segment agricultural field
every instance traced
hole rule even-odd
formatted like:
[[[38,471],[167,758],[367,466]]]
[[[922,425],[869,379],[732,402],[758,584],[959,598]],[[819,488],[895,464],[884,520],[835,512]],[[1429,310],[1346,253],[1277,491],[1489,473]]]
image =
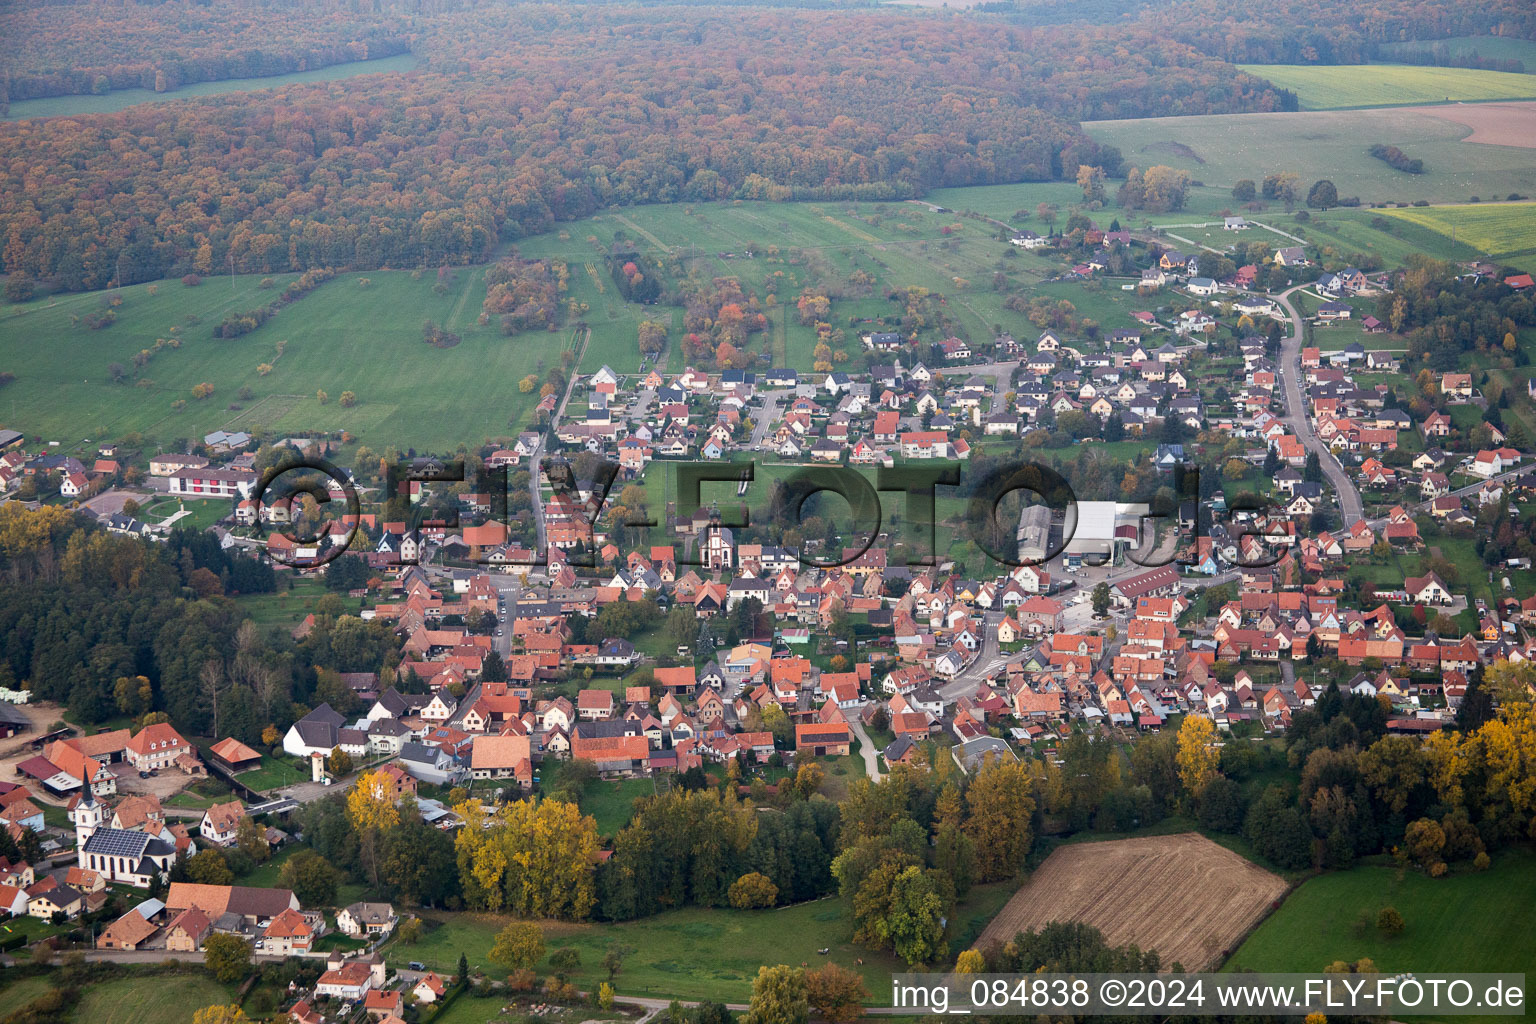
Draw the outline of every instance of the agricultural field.
[[[1237,65],[1243,70],[1296,93],[1303,110],[1320,110],[1396,106],[1414,103],[1536,98],[1536,77],[1524,74],[1463,68],[1408,65],[1373,64],[1369,65]]]
[[[1193,971],[1219,960],[1287,889],[1285,881],[1196,833],[1067,845],[1052,853],[989,925],[980,940],[1003,942],[1021,931],[1036,929],[1055,921],[1080,921],[1100,929],[1110,945],[1137,944],[1141,949],[1157,949],[1165,966],[1176,961]]]
[[[420,64],[420,56],[408,53],[378,59],[337,64],[319,69],[274,76],[190,83],[173,91],[160,93],[141,88],[116,90],[103,95],[69,95],[12,101],[8,112],[0,116],[0,121],[113,112],[142,103],[162,103],[232,92],[279,88],[288,85],[337,80],[363,75],[411,71]]]
[[[1322,875],[1302,883],[1272,916],[1263,922],[1224,965],[1224,970],[1318,971],[1335,961],[1370,957],[1382,973],[1437,971],[1527,971],[1536,958],[1536,940],[1522,915],[1509,912],[1511,907],[1530,906],[1536,898],[1536,854],[1527,849],[1498,853],[1489,871],[1461,872],[1437,879],[1390,865],[1370,865]],[[1397,909],[1407,925],[1401,935],[1389,939],[1374,927],[1375,914],[1388,905]],[[1358,928],[1360,915],[1369,915],[1371,926]]]
[[[1473,247],[1481,254],[1494,259],[1501,259],[1536,254],[1536,202],[1520,202],[1384,210],[1380,212],[1394,220],[1419,227],[1449,238],[1454,234],[1456,240]]]
[[[904,968],[896,958],[851,943],[851,926],[843,901],[833,897],[793,906],[759,911],[695,908],[672,911],[636,921],[600,924],[542,923],[548,951],[570,946],[579,952],[582,964],[569,979],[581,989],[594,989],[608,977],[600,962],[610,948],[621,948],[626,958],[614,986],[619,995],[746,1002],[759,966],[766,962],[818,965],[829,960],[863,975],[875,1005],[884,1005],[891,974]],[[497,932],[513,919],[502,915],[468,913],[436,914],[423,914],[428,926],[418,942],[408,945],[395,942],[384,950],[390,961],[418,960],[438,971],[453,972],[463,951],[472,970],[498,971],[486,959]],[[974,887],[960,903],[950,923],[951,948],[956,951],[972,944],[984,925],[1008,899],[1013,889],[1007,882]],[[819,948],[831,949],[827,957],[816,955]]]
[[[1451,112],[1478,108],[1442,108],[1210,115],[1085,122],[1083,128],[1098,141],[1119,146],[1128,165],[1164,164],[1189,171],[1193,179],[1228,189],[1239,179],[1261,180],[1268,172],[1294,170],[1305,183],[1324,177],[1334,181],[1341,195],[1359,195],[1364,202],[1465,201],[1472,195],[1490,197],[1536,192],[1536,160],[1528,148],[1468,143],[1469,127],[1448,119]],[[1370,145],[1379,142],[1398,146],[1411,157],[1424,160],[1425,173],[1412,176],[1368,155]]]

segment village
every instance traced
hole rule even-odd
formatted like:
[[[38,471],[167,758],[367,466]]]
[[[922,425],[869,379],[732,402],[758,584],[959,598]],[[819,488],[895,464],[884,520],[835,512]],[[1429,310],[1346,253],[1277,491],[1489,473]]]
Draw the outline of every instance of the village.
[[[331,476],[327,497],[363,496],[355,510],[320,515],[300,497],[259,501],[258,440],[243,432],[209,435],[191,452],[141,456],[104,444],[91,465],[0,435],[0,490],[34,505],[47,490],[114,533],[157,540],[175,523],[150,526],[131,511],[160,497],[228,503],[208,530],[222,548],[259,556],[297,580],[364,563],[346,592],[362,621],[384,625],[400,642],[391,671],[344,673],[351,712],[318,703],[261,750],[230,735],[195,746],[170,721],[104,732],[38,727],[21,690],[0,693],[0,735],[25,744],[0,783],[0,825],[33,859],[0,862],[0,911],[59,925],[100,912],[114,891],[133,907],[91,931],[94,950],[202,955],[213,936],[237,936],[258,956],[324,959],[318,982],[289,1012],[300,1022],[327,1020],[314,1006],[360,1007],[382,1021],[443,996],[448,981],[428,971],[391,972],[380,949],[401,917],[388,903],[305,908],[289,889],[168,881],[178,860],[245,841],[275,849],[291,841],[289,813],[361,778],[444,832],[464,827],[447,791],[503,803],[533,796],[561,762],[588,761],[600,778],[627,779],[741,768],[783,774],[805,763],[846,761],[868,779],[937,755],[969,773],[996,759],[1049,758],[1075,733],[1126,745],[1197,715],[1231,737],[1279,736],[1328,684],[1387,704],[1389,732],[1424,736],[1452,722],[1475,669],[1496,660],[1530,661],[1536,600],[1503,590],[1474,598],[1439,571],[1365,585],[1349,578],[1353,561],[1426,553],[1425,531],[1467,530],[1536,491],[1536,473],[1498,427],[1458,415],[1482,401],[1469,372],[1440,373],[1426,415],[1410,416],[1396,351],[1313,345],[1385,282],[1349,267],[1314,278],[1302,247],[1280,247],[1266,268],[1246,264],[1220,280],[1200,276],[1201,257],[1158,251],[1136,286],[1150,308],[1085,339],[1047,329],[1027,344],[1003,334],[977,350],[957,337],[922,348],[894,331],[862,336],[866,369],[616,373],[605,366],[540,404],[540,429],[479,453],[483,470],[527,474],[527,506],[519,516],[448,460],[421,457],[388,481]],[[730,494],[747,495],[748,476],[710,500],[679,502],[675,470],[689,461],[807,474],[1051,454],[1050,434],[1079,449],[1137,443],[1142,490],[1080,500],[1072,514],[1026,505],[1012,534],[1022,565],[991,563],[956,541],[912,560],[891,531],[857,541],[857,521],[786,548],[761,525],[733,524]],[[189,784],[211,770],[231,796],[189,817],[138,786],[163,774]],[[641,533],[611,511],[621,492],[659,517],[659,532]],[[291,766],[290,783],[257,792],[241,774],[276,758]],[[1177,520],[1154,529],[1149,500],[1160,487],[1178,495]],[[612,467],[613,486],[548,472],[547,464]],[[324,456],[331,444],[301,437],[267,447]],[[1088,245],[1125,245],[1130,233],[1091,232]],[[1178,493],[1185,468],[1206,468],[1197,491]],[[355,939],[354,953],[318,945],[327,932]],[[1243,491],[1266,494],[1266,514],[1238,500]],[[319,528],[298,540],[283,530],[302,519]],[[63,808],[70,826],[50,825],[44,807]],[[1310,318],[1298,312],[1299,293],[1319,300]],[[1089,277],[1104,267],[1090,257],[1071,271]],[[1044,240],[1025,231],[1012,244],[1034,249]],[[1343,669],[1318,683],[1319,662]],[[1366,315],[1365,336],[1385,329]]]

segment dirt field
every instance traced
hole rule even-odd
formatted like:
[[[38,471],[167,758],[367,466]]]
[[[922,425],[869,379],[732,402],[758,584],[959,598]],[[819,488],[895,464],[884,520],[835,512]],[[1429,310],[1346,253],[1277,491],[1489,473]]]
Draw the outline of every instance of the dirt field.
[[[1136,944],[1143,949],[1157,949],[1165,966],[1177,961],[1190,971],[1202,970],[1221,958],[1287,889],[1285,881],[1197,834],[1185,834],[1077,844],[1055,850],[987,927],[979,942],[1005,941],[1021,931],[1036,929],[1054,921],[1080,921],[1101,929],[1110,945]]]
[[[1536,101],[1485,103],[1405,108],[1409,112],[1419,113],[1469,127],[1473,132],[1462,141],[1476,143],[1536,149]]]

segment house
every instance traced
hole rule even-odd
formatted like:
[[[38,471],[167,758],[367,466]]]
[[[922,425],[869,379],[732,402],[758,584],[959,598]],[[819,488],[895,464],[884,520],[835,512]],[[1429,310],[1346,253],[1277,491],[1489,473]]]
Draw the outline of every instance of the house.
[[[126,748],[126,759],[137,771],[152,771],[171,766],[184,756],[196,759],[195,749],[169,723],[158,723],[146,727],[128,741]]]
[[[1186,289],[1191,295],[1204,297],[1216,294],[1219,290],[1219,285],[1213,279],[1202,277],[1194,277],[1187,282]]]
[[[1273,262],[1281,267],[1303,266],[1308,263],[1303,248],[1298,246],[1283,247],[1275,251]]]
[[[231,736],[209,747],[209,753],[216,762],[233,773],[260,766],[261,754]]]
[[[397,915],[390,904],[374,902],[360,902],[349,905],[338,912],[336,919],[337,928],[344,934],[354,938],[387,935],[393,930],[397,921]]]
[[[103,949],[132,950],[136,949],[159,931],[159,926],[150,922],[141,908],[134,908],[110,924],[97,938],[96,948]],[[0,909],[4,909],[4,895],[0,892]]]
[[[244,805],[237,799],[226,803],[215,804],[206,809],[199,826],[199,835],[220,846],[228,846],[234,843],[239,825],[246,815]]]
[[[213,922],[207,912],[197,907],[187,907],[175,915],[166,927],[165,946],[169,952],[196,952],[213,929]]]
[[[826,723],[814,722],[797,724],[795,728],[795,743],[797,752],[817,756],[846,756],[849,752],[851,740],[851,731],[846,722],[837,721]]]
[[[525,788],[532,785],[533,779],[531,741],[529,735],[478,735],[473,738],[470,759],[470,775],[476,779],[514,779]]]
[[[316,986],[316,995],[354,1002],[361,1001],[373,987],[373,973],[368,964],[356,961],[343,963],[321,975]]]
[[[1444,581],[1433,571],[1425,576],[1404,578],[1404,590],[1412,602],[1422,604],[1449,605],[1453,602],[1453,596]]]
[[[260,947],[264,953],[290,955],[296,953],[305,954],[311,951],[315,937],[314,929],[302,912],[288,907],[275,917],[262,933]]]
[[[441,977],[434,972],[427,972],[410,990],[417,1004],[433,1004],[443,997],[447,990],[447,984]]]
[[[371,990],[365,994],[363,1006],[369,1020],[385,1024],[391,1019],[400,1019],[399,1014],[404,1008],[403,993],[399,990]]]

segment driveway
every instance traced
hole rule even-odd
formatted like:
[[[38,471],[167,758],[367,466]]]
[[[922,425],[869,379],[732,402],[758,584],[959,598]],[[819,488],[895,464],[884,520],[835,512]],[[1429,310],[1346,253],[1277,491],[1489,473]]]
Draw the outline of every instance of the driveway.
[[[868,777],[877,782],[881,776],[878,764],[878,752],[858,716],[854,715],[849,718],[849,723],[854,734],[858,738]]]

